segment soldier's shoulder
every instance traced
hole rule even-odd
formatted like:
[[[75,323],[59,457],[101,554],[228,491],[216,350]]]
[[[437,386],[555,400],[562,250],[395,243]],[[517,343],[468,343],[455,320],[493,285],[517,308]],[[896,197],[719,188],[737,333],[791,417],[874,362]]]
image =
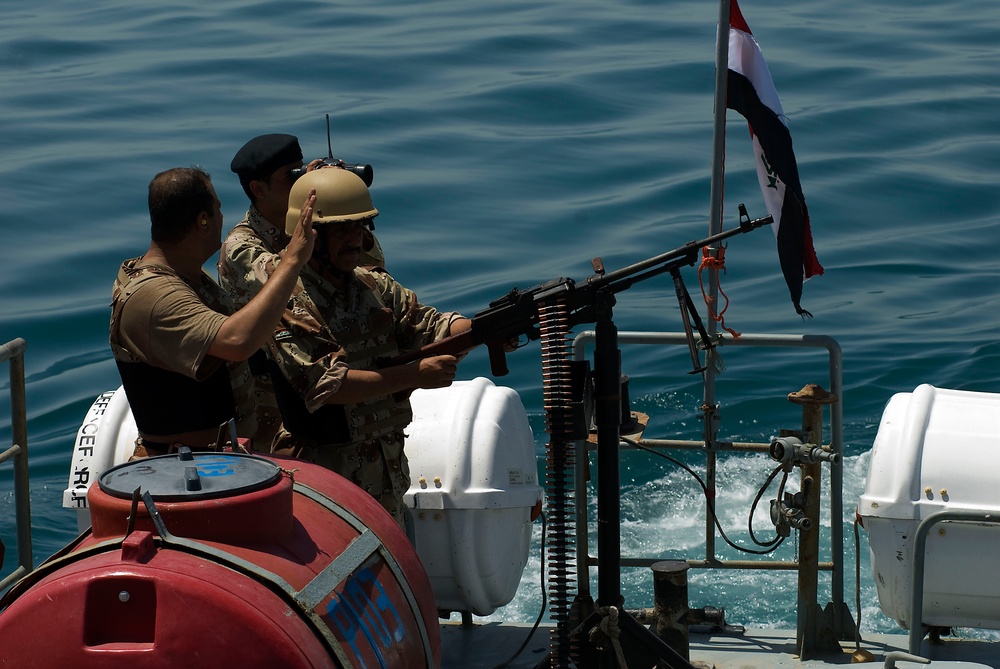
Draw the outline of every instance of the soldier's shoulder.
[[[234,227],[227,235],[222,244],[222,249],[224,250],[237,248],[241,249],[246,248],[265,248],[265,243],[261,236],[251,227],[244,222]]]
[[[363,283],[373,289],[381,291],[390,290],[398,284],[384,267],[376,266],[372,267],[358,267],[355,271],[355,276]]]

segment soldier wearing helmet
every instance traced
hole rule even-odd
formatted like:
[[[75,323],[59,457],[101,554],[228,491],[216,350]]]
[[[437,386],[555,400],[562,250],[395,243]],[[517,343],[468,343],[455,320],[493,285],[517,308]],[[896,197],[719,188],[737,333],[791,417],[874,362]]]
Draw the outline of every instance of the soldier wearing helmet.
[[[218,264],[219,284],[236,310],[242,308],[260,291],[266,279],[272,274],[289,239],[285,229],[285,217],[288,206],[288,196],[295,179],[294,172],[303,166],[303,156],[297,137],[287,134],[266,134],[251,139],[236,153],[231,163],[231,170],[238,175],[240,183],[251,203],[243,220],[229,232],[220,250]],[[269,446],[280,425],[280,416],[275,399],[264,350],[249,360],[254,377],[258,427],[253,442]],[[385,262],[378,240],[369,232],[361,262],[365,266],[383,266]],[[322,159],[309,162],[307,169],[312,169],[322,164]]]
[[[359,267],[364,236],[378,212],[362,179],[342,169],[321,169],[303,175],[291,189],[285,229],[292,229],[300,214],[295,205],[302,193],[315,188],[316,200],[311,217],[318,235],[312,259],[301,272],[299,282],[270,345],[275,389],[284,422],[271,450],[322,464],[348,478],[374,496],[404,528],[406,512],[402,497],[409,487],[409,470],[403,450],[403,430],[411,420],[408,390],[449,386],[455,377],[458,359],[450,355],[428,357],[408,365],[384,366],[384,361],[468,329],[471,321],[454,312],[442,312],[419,303],[416,295],[383,272],[373,272]]]

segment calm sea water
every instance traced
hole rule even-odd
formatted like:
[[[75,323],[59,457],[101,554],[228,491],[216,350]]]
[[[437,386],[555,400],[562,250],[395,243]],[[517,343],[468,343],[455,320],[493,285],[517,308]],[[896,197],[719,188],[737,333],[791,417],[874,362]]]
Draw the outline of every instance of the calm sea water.
[[[238,223],[247,204],[228,161],[246,139],[266,131],[297,134],[308,158],[326,155],[325,113],[331,116],[335,156],[374,165],[378,228],[392,274],[431,304],[473,314],[509,290],[560,276],[586,278],[594,255],[614,269],[681,245],[708,233],[716,6],[705,1],[401,2],[91,2],[6,0],[0,10],[0,214],[5,238],[0,251],[0,339],[26,338],[35,555],[41,560],[75,535],[75,519],[60,506],[74,433],[96,394],[120,385],[106,341],[110,285],[120,260],[142,253],[149,239],[144,192],[152,174],[169,167],[200,164],[212,172],[228,223]],[[922,384],[1000,392],[1000,305],[996,227],[1000,221],[1000,134],[997,130],[1000,15],[993,0],[920,0],[900,6],[856,0],[833,3],[746,0],[742,7],[770,66],[790,124],[818,252],[827,274],[806,283],[803,305],[816,316],[804,322],[795,315],[776,266],[773,236],[767,229],[731,240],[723,286],[731,301],[726,323],[746,333],[825,333],[844,347],[847,520],[863,484],[865,461],[886,399]],[[783,396],[809,382],[827,382],[821,358],[730,348],[719,385],[724,437],[761,441],[799,420]],[[704,506],[686,474],[645,456],[629,453],[622,464],[624,550],[685,557],[704,550],[689,514]],[[626,350],[623,355],[637,409],[658,414],[646,436],[697,438],[700,392],[683,353]],[[752,573],[712,586],[693,578],[692,605],[725,605],[731,622],[791,621],[767,593],[784,577]],[[734,225],[739,201],[756,217],[765,214],[751,166],[745,122],[729,113],[725,227]],[[619,296],[615,322],[624,330],[680,329],[671,286],[654,280]],[[724,468],[723,522],[736,537],[770,464],[750,458]],[[501,381],[520,391],[544,451],[538,346],[511,355],[512,374]],[[537,543],[521,595],[497,617],[532,620],[539,605]],[[867,628],[894,628],[875,606],[868,573],[862,577]],[[649,594],[646,574],[625,575],[626,598],[638,606]],[[0,536],[11,536],[9,475],[0,480]],[[477,351],[463,365],[463,376],[489,375],[486,355]],[[10,443],[4,397],[0,436]],[[688,287],[697,291],[697,275],[687,271]]]

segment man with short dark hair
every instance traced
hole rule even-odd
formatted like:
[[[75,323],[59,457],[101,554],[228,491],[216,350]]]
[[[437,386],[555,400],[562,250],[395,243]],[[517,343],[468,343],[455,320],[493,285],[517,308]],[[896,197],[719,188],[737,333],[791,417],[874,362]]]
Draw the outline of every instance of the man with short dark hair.
[[[151,225],[151,242],[144,256],[124,261],[114,285],[110,329],[110,343],[139,432],[134,458],[170,453],[183,444],[194,449],[214,449],[225,445],[217,441],[221,424],[236,417],[239,437],[250,437],[255,429],[252,383],[245,361],[266,342],[278,322],[301,269],[311,256],[316,234],[312,229],[311,214],[315,193],[309,193],[303,206],[302,224],[295,228],[283,256],[284,261],[263,290],[239,312],[231,316],[217,285],[201,267],[220,248],[223,219],[220,203],[208,173],[199,168],[175,168],[157,174],[150,183],[148,197]]]
[[[251,203],[244,219],[227,235],[220,251],[218,265],[219,284],[236,310],[240,309],[259,292],[277,265],[280,252],[288,242],[284,223],[288,205],[288,196],[295,179],[294,171],[303,168],[303,156],[297,137],[287,134],[264,134],[249,140],[235,155],[231,163],[231,170],[238,175],[242,187]],[[254,441],[260,445],[269,443],[277,432],[281,422],[266,361],[266,353],[262,351],[249,360],[255,383],[255,396],[257,407],[257,430]],[[363,266],[384,266],[384,258],[378,241],[370,231],[366,233],[365,250],[361,262]],[[322,164],[321,158],[310,162],[306,169],[315,169]]]

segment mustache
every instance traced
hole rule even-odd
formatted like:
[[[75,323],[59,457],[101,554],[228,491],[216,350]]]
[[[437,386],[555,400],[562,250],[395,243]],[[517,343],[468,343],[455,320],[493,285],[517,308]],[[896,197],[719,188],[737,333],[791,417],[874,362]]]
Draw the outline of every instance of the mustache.
[[[358,253],[360,253],[362,249],[361,245],[351,245],[349,246],[344,246],[339,250],[338,255],[348,255]]]

